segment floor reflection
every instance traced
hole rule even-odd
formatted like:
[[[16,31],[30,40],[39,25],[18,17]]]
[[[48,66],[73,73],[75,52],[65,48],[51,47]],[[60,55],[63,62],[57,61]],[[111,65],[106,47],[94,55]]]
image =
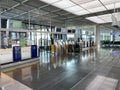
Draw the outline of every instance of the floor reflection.
[[[33,90],[23,84],[17,81],[2,73],[1,72],[0,83],[0,89],[3,90]]]
[[[25,67],[16,69],[12,71],[5,73],[17,80],[23,83],[31,88],[33,88],[33,90],[68,90],[83,78],[101,62],[100,56],[103,57],[107,54],[105,54],[92,50],[88,50],[90,51],[85,51],[80,53],[79,55],[78,53],[70,54],[70,53],[65,55],[59,54],[60,55],[52,54],[49,52],[41,52],[40,55],[39,61],[36,62],[38,63]]]
[[[85,51],[80,54],[70,54],[66,55],[62,56],[64,55],[59,55],[53,54],[46,52],[42,52],[40,53],[40,57],[39,64],[40,62],[40,67],[43,67],[49,70],[54,69],[56,69],[58,67],[63,67],[65,65],[72,65],[80,63],[86,63],[91,60],[95,61],[94,60],[95,56],[95,52],[93,51]]]

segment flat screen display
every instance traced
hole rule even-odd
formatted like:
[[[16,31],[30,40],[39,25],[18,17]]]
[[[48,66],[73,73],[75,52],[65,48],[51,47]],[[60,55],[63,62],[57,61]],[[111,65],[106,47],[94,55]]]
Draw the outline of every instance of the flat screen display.
[[[61,32],[61,28],[57,28],[56,31],[57,32]]]
[[[68,33],[71,33],[71,30],[68,30]]]

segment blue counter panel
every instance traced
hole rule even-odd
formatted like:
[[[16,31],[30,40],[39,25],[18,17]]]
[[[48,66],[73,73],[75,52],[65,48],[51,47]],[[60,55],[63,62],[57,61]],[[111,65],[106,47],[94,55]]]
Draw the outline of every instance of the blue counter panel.
[[[37,58],[37,45],[32,45],[31,48],[31,58]]]
[[[13,61],[16,62],[21,61],[21,47],[20,46],[16,46],[14,47],[13,48]]]

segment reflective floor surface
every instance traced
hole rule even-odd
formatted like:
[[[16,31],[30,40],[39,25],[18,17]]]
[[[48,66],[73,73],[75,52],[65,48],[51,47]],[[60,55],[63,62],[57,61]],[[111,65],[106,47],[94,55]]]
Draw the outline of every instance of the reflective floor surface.
[[[76,54],[58,55],[51,54],[48,52],[42,52],[40,55],[40,59],[33,64],[22,67],[17,68],[6,72],[4,73],[16,80],[29,87],[34,90],[120,90],[120,82],[119,84],[120,78],[120,51],[118,50],[103,50],[101,49],[100,51],[88,50],[90,51],[85,51],[79,54],[75,53]]]
[[[20,82],[17,81],[2,73],[1,72],[0,79],[0,90],[33,90],[31,89],[25,85],[20,83]]]

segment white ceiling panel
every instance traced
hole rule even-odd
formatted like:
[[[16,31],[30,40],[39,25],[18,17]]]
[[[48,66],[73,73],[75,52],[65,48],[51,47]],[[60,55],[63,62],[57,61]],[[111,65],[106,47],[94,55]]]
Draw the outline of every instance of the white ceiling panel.
[[[113,15],[110,14],[107,14],[103,15],[97,16],[102,19],[107,23],[110,22],[112,22],[111,16]]]
[[[119,3],[120,1],[120,0],[100,0],[104,5],[113,4]]]
[[[103,5],[102,7],[98,7],[90,9],[86,9],[90,12],[93,13],[103,11],[107,10],[106,9]]]
[[[96,0],[83,4],[78,4],[84,8],[89,9],[99,7],[103,6],[102,5],[98,0]]]
[[[120,21],[120,17],[119,19],[120,15],[120,13],[111,13],[109,14],[100,15],[96,16],[88,17],[85,19],[98,23],[99,24],[104,23],[108,23],[112,22],[112,15],[114,15],[116,17],[117,21]]]
[[[119,3],[113,4],[104,5],[108,8],[107,9],[111,10],[109,9],[120,8],[120,1]]]
[[[110,9],[109,10],[114,8],[114,4],[110,4],[108,5],[104,5],[108,8],[106,9]]]
[[[115,8],[120,8],[120,2],[115,4]]]
[[[105,23],[105,21],[100,18],[96,16],[92,16],[94,17],[87,17],[86,19],[99,24]]]
[[[84,10],[82,11],[73,12],[77,15],[83,15],[88,14],[90,13],[86,10]]]
[[[120,12],[116,12],[118,13],[112,13],[112,15],[114,15],[116,17],[117,21],[120,21]]]
[[[74,3],[68,0],[62,0],[62,1],[51,4],[53,5],[60,8],[64,9],[75,5]]]
[[[79,6],[74,6],[72,7],[71,7],[64,9],[70,12],[75,12],[83,10],[85,10]]]
[[[108,9],[111,10],[109,9],[114,9],[114,5],[115,3],[115,8],[120,8],[120,0],[40,0],[42,1],[57,7],[61,9],[65,10],[72,13],[76,15],[83,15],[91,13],[95,13],[103,11],[105,11]],[[107,8],[107,9],[104,7],[104,4]]]

